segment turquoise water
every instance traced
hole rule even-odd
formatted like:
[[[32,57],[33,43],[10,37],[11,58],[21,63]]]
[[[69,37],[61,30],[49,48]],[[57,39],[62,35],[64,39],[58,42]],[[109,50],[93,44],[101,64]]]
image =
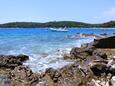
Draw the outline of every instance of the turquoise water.
[[[30,60],[26,62],[25,61],[25,65],[31,66],[29,67],[34,71],[40,71],[44,70],[49,67],[51,67],[58,68],[70,63],[72,62],[63,60],[63,57],[62,57],[64,53],[68,53],[71,49],[73,47],[78,46],[78,48],[81,44],[91,42],[93,41],[94,37],[78,38],[70,38],[67,36],[74,35],[77,33],[87,33],[91,34],[92,33],[96,34],[100,34],[104,33],[111,34],[115,32],[115,29],[93,29],[95,28],[91,29],[85,28],[84,29],[78,28],[70,28],[68,32],[53,32],[47,28],[25,28],[27,29],[22,28],[18,29],[19,28],[12,29],[14,28],[10,29],[9,28],[3,29],[1,27],[0,32],[0,54],[11,54],[16,55],[21,54],[25,54],[29,56],[30,56]]]

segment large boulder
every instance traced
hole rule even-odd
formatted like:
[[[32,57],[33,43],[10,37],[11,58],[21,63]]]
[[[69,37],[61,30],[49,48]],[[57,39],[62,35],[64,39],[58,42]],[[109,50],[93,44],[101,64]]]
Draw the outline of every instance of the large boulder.
[[[94,42],[93,46],[97,48],[115,48],[115,36],[110,36],[112,37],[107,37],[99,39],[95,39]]]
[[[13,68],[17,66],[22,65],[22,61],[23,62],[29,59],[29,57],[25,55],[20,55],[16,56],[12,55],[0,55],[0,67],[11,68]]]
[[[101,76],[102,73],[107,73],[108,71],[107,62],[105,61],[94,61],[89,64],[91,71],[95,74],[93,75],[100,76]]]
[[[95,49],[95,47],[91,45],[93,44],[91,43],[89,44],[85,44],[81,46],[81,48],[76,47],[71,50],[70,53],[72,59],[80,59],[84,60],[85,59],[89,56],[92,56],[93,52]]]
[[[76,48],[78,47],[74,48],[70,51],[71,58],[69,59],[79,59],[83,60],[87,58],[85,57],[88,57],[90,55],[88,51],[83,48]]]

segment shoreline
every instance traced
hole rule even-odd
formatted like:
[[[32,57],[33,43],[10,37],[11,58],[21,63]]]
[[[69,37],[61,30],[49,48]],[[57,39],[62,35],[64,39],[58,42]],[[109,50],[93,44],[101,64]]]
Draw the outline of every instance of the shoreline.
[[[4,79],[3,80],[4,83],[5,81],[9,82],[8,84],[9,84],[12,86],[20,86],[20,84],[24,86],[32,86],[30,85],[39,86],[47,86],[45,85],[54,86],[80,86],[78,85],[85,86],[90,86],[98,84],[99,85],[106,86],[105,84],[106,84],[110,81],[113,85],[111,86],[114,86],[114,79],[112,79],[115,75],[114,62],[115,48],[114,50],[115,46],[113,45],[111,45],[112,49],[111,48],[107,48],[109,44],[107,44],[104,42],[102,41],[106,40],[106,42],[115,44],[115,36],[112,37],[104,37],[106,38],[97,39],[97,42],[95,41],[92,43],[85,44],[79,48],[77,47],[71,49],[70,54],[63,57],[63,58],[67,60],[68,59],[74,62],[75,63],[69,64],[61,68],[55,69],[51,68],[47,68],[44,73],[43,71],[41,74],[32,72],[32,70],[28,67],[24,65],[23,66],[23,62],[29,59],[29,57],[25,55],[20,55],[16,56],[10,55],[1,55],[0,62],[1,65],[0,70],[0,75],[2,78],[6,78],[4,82]],[[103,48],[100,48],[100,42],[103,46]],[[113,77],[108,79],[105,81],[106,78],[105,77],[111,77]],[[106,72],[107,74],[104,78],[103,76]],[[5,86],[10,86],[8,85],[7,85]],[[108,73],[110,74],[109,76]],[[102,83],[106,83],[104,84]],[[110,41],[112,42],[109,42]],[[97,71],[99,72],[96,72]],[[98,81],[100,82],[97,82]]]

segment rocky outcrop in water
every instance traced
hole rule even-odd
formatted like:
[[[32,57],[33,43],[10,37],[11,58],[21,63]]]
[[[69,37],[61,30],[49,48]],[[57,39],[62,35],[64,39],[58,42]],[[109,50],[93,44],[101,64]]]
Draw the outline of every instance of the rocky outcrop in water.
[[[12,55],[0,55],[0,67],[11,68],[13,68],[17,66],[22,65],[22,61],[23,62],[29,59],[29,57],[25,55],[20,55],[16,56]]]
[[[73,48],[68,56],[66,55],[65,59],[71,59],[75,63],[67,65],[66,66],[59,69],[55,69],[51,68],[46,69],[45,73],[39,74],[33,73],[30,68],[24,66],[22,63],[23,62],[29,59],[29,57],[25,55],[11,56],[13,55],[0,55],[0,69],[4,68],[5,68],[5,72],[7,70],[8,81],[9,79],[10,81],[11,86],[114,86],[115,84],[115,59],[111,54],[111,58],[110,55],[103,51],[103,49],[97,49],[100,48],[115,48],[113,44],[115,43],[114,36],[110,37],[101,39],[96,39],[98,40],[93,43],[82,45],[82,47],[80,48]],[[112,44],[112,45],[109,46],[109,44]],[[0,74],[1,74],[1,70],[0,70]],[[111,43],[108,42],[110,41]]]
[[[29,59],[29,56],[25,55],[21,55],[23,54],[19,55],[16,55],[18,56],[12,55],[0,55],[0,86],[18,86],[16,85],[11,85],[12,82],[10,78],[9,79],[9,75],[10,77],[12,76],[8,74],[10,73],[9,72],[13,71],[16,67],[23,65],[23,62]],[[23,73],[20,73],[20,75],[23,75]],[[16,75],[19,73],[15,72]],[[16,78],[15,81],[17,81]],[[20,86],[20,85],[21,84],[17,85]]]
[[[114,86],[115,82],[115,59],[114,57],[110,57],[109,54],[108,54],[101,49],[99,49],[96,47],[95,46],[95,40],[94,43],[86,44],[84,45],[80,48],[73,48],[68,56],[66,54],[65,57],[66,59],[70,59],[74,61],[74,63],[66,66],[62,68],[58,69],[55,69],[51,68],[47,69],[44,75],[41,80],[44,82],[39,86],[46,86],[44,85],[53,86]],[[109,42],[115,43],[111,37],[107,37],[109,38],[103,38],[101,42],[97,42],[102,44],[106,49],[108,46],[109,45],[102,41],[109,40],[107,41],[112,40]],[[114,48],[114,45],[110,45],[110,48]],[[101,48],[100,46],[99,48]]]
[[[100,39],[95,39],[94,42],[93,46],[95,46],[97,48],[115,48],[115,36],[110,36],[112,37],[107,37]]]

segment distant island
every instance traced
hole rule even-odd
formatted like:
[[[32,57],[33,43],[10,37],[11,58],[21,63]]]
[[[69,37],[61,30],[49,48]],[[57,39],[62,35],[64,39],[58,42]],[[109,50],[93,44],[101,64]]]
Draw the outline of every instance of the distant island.
[[[80,22],[68,21],[57,21],[59,22],[55,21],[53,22],[40,23],[34,22],[14,22],[2,24],[0,24],[0,28],[40,28],[53,27],[57,28],[62,27],[73,28],[71,27],[85,28],[115,28],[115,21],[110,21],[105,23],[97,24],[92,24]]]

